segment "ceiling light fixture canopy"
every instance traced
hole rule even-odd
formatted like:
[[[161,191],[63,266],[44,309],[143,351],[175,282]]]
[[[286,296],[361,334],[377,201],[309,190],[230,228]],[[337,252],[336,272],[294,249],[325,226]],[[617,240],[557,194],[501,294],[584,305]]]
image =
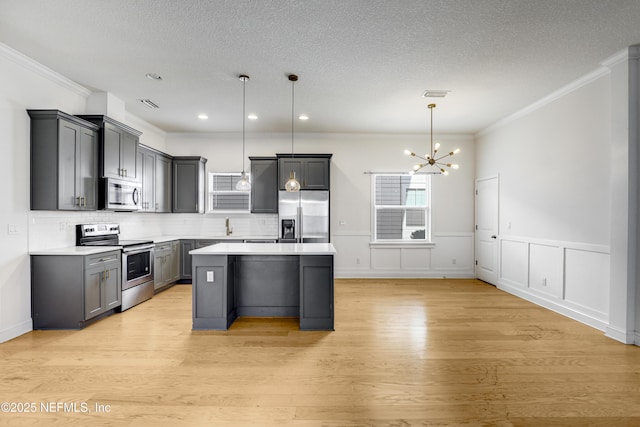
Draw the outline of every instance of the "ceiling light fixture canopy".
[[[297,75],[292,74],[288,76],[289,81],[291,81],[292,95],[292,108],[291,131],[291,156],[293,159],[294,153],[294,125],[295,119],[294,98],[294,87],[295,83],[298,79]],[[300,182],[296,179],[294,170],[291,170],[289,180],[285,184],[285,190],[288,192],[296,192],[300,191]]]
[[[433,144],[433,110],[436,106],[436,104],[429,104],[428,106],[430,113],[430,133],[431,147],[430,152],[423,157],[409,150],[405,150],[404,153],[413,157],[417,157],[427,163],[417,163],[409,173],[411,176],[423,168],[429,166],[433,166],[439,169],[439,174],[448,175],[449,171],[444,168],[459,169],[459,164],[454,164],[441,162],[442,159],[459,153],[460,149],[458,148],[450,152],[439,157],[436,156],[440,147],[440,143]]]
[[[245,171],[245,121],[246,113],[245,115],[246,107],[246,82],[250,80],[249,76],[243,74],[239,76],[239,80],[243,82],[243,100],[242,123],[242,172],[241,179],[237,182],[236,186],[236,190],[241,191],[250,191],[251,185],[248,177]]]

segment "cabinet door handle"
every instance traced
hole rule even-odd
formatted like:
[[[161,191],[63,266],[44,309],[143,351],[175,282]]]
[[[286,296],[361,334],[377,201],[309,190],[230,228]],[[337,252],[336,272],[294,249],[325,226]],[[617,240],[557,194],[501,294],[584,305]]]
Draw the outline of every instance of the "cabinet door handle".
[[[80,201],[80,197],[76,197],[76,201],[75,206],[81,206]]]
[[[86,207],[86,201],[84,195],[82,198],[81,196],[81,201],[82,207]]]

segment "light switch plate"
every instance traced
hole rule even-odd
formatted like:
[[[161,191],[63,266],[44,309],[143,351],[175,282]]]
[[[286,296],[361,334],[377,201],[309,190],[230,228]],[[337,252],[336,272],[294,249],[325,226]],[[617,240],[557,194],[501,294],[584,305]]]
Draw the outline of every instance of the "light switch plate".
[[[214,282],[214,271],[207,271],[207,282]]]

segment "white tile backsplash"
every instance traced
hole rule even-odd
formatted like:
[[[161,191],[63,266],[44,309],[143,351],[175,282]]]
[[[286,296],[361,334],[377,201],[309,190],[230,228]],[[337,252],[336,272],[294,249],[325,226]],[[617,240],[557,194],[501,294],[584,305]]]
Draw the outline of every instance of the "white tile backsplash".
[[[155,236],[216,237],[226,237],[225,220],[228,216],[233,233],[231,237],[260,237],[275,238],[278,234],[278,214],[242,214],[238,215],[184,214],[170,214],[140,213],[100,211],[82,212],[56,211],[29,211],[29,251],[75,246],[75,232],[76,224],[81,224],[99,222],[112,222],[120,224],[121,238],[126,239],[137,239],[150,238]]]

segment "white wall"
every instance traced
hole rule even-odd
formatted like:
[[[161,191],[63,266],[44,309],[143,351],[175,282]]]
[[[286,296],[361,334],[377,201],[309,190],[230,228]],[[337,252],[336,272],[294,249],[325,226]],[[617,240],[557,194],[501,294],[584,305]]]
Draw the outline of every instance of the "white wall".
[[[0,233],[2,240],[0,247],[0,342],[14,337],[31,329],[30,290],[30,272],[28,252],[29,213],[29,155],[30,121],[26,109],[57,108],[72,114],[84,112],[88,91],[58,76],[15,51],[0,46],[0,121],[0,181],[3,182],[0,209]],[[9,234],[10,228],[16,232]]]
[[[432,178],[433,202],[432,231],[436,244],[435,248],[371,248],[371,176],[364,172],[397,172],[409,170],[414,162],[403,154],[404,148],[427,151],[427,135],[324,134],[296,133],[294,148],[295,153],[332,153],[331,168],[331,239],[336,247],[336,277],[473,277],[474,177],[474,145],[471,137],[462,135],[436,136],[446,150],[460,147],[462,151],[456,160],[461,168],[447,176],[436,175]],[[208,159],[206,170],[220,172],[241,170],[241,134],[167,134],[167,150],[174,155],[202,155]],[[246,156],[270,156],[291,151],[291,134],[256,134],[248,133],[246,140]],[[383,265],[375,262],[384,259]]]
[[[628,62],[619,66],[623,71],[603,67],[477,135],[476,172],[478,178],[499,174],[500,185],[499,204],[499,273],[498,284],[500,288],[605,331],[610,336],[623,342],[633,342],[633,318],[634,284],[629,286],[627,272],[635,269],[635,253],[633,248],[635,228],[630,228],[634,214],[631,208],[637,183],[632,183],[638,160],[630,158],[636,140],[631,137],[629,123],[636,120],[629,108],[634,102],[629,86]]]

